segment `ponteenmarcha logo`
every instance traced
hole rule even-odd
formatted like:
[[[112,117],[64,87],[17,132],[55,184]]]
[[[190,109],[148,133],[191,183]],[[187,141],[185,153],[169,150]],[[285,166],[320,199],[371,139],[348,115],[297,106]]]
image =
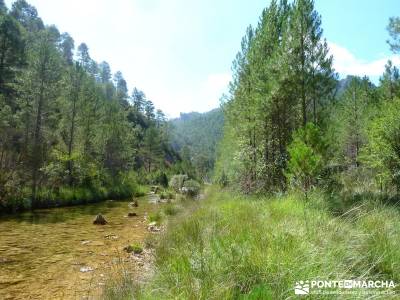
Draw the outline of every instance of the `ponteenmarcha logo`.
[[[305,295],[309,294],[310,288],[309,281],[298,281],[300,282],[296,282],[295,289],[295,294],[298,295]]]
[[[327,293],[332,294],[348,294],[362,292],[368,294],[385,294],[395,293],[394,289],[396,285],[393,280],[388,280],[384,281],[380,280],[376,281],[377,280],[314,280],[310,281],[308,280],[306,281],[300,281],[296,282],[294,287],[295,295],[323,294]]]

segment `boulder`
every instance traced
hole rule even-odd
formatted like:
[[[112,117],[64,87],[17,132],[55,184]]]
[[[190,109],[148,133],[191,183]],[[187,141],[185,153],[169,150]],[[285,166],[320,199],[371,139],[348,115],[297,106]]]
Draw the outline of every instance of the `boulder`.
[[[138,206],[138,202],[135,198],[129,205],[132,207],[138,207],[139,205]]]
[[[98,225],[103,225],[107,224],[107,222],[105,218],[100,214],[98,214],[93,222],[93,224]]]

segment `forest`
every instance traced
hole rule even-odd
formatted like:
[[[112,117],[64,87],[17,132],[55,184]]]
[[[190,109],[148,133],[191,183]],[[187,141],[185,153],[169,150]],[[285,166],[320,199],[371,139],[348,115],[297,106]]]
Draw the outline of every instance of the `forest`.
[[[215,164],[218,144],[222,137],[223,133],[224,116],[222,110],[218,108],[205,113],[181,113],[179,118],[170,120],[171,126],[171,139],[172,147],[181,154],[182,159],[185,161],[190,161],[193,168],[198,177],[207,182],[211,182],[213,178],[213,172]]]
[[[327,190],[352,194],[362,191],[393,197],[397,195],[399,186],[397,175],[400,169],[397,136],[398,131],[396,114],[400,89],[399,70],[391,61],[387,62],[378,87],[366,77],[349,76],[340,81],[332,66],[332,60],[326,40],[322,36],[321,18],[314,9],[312,1],[297,1],[293,7],[284,1],[279,4],[275,1],[263,13],[256,29],[249,27],[242,41],[242,47],[233,64],[234,77],[230,87],[230,94],[223,105],[226,120],[224,136],[219,152],[220,157],[217,168],[218,178],[223,184],[238,183],[242,191],[249,193],[267,193],[287,190],[294,186],[306,192],[316,187],[322,187]],[[393,38],[389,45],[395,54],[398,50],[398,19],[390,19],[388,28]]]
[[[142,91],[136,88],[129,94],[126,82],[121,72],[112,73],[110,65],[105,61],[98,63],[91,58],[88,45],[84,43],[78,45],[76,51],[73,38],[67,33],[62,33],[53,25],[47,27],[38,15],[37,9],[23,0],[18,0],[7,10],[4,1],[0,1],[0,37],[2,45],[0,53],[0,211],[8,212],[32,208],[76,204],[112,198],[125,198],[132,194],[141,194],[141,185],[165,183],[167,174],[184,173],[179,153],[172,148],[169,139],[169,125],[163,112],[155,107]]]
[[[247,28],[232,66],[232,76],[227,93],[221,95],[220,107],[205,113],[181,113],[179,118],[168,119],[138,87],[130,91],[121,71],[113,73],[109,63],[93,61],[85,42],[76,47],[72,36],[44,23],[35,8],[24,0],[16,0],[9,8],[0,0],[0,212],[6,216],[0,222],[0,280],[0,296],[18,299],[30,297],[75,299],[78,294],[86,299],[288,299],[303,295],[308,299],[398,299],[400,292],[400,73],[395,61],[388,60],[378,81],[365,76],[338,74],[328,41],[324,35],[322,19],[313,0],[272,0],[262,11],[257,23]],[[388,46],[394,57],[400,54],[400,17],[394,16],[387,20]],[[28,273],[49,260],[49,278],[30,281],[36,274]],[[352,287],[313,286],[313,282],[351,281]],[[66,268],[80,281],[55,279]],[[104,224],[92,223],[93,216],[104,214]],[[51,231],[59,233],[60,240],[52,240]],[[35,251],[45,244],[43,258]],[[38,254],[27,259],[25,249]],[[372,283],[365,290],[357,282]],[[36,244],[36,234],[45,236]],[[48,284],[48,294],[41,290]]]

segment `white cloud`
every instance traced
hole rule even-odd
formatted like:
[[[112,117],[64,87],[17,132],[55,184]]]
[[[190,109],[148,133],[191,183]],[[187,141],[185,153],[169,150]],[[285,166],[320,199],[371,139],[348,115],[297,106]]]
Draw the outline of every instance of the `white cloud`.
[[[375,60],[369,61],[362,60],[358,58],[346,48],[331,42],[329,42],[330,53],[334,56],[334,60],[333,64],[335,69],[341,76],[352,75],[364,76],[365,75],[375,79],[382,75],[384,71],[384,67],[389,59],[396,65],[400,65],[400,58],[398,55],[394,55],[382,57]]]

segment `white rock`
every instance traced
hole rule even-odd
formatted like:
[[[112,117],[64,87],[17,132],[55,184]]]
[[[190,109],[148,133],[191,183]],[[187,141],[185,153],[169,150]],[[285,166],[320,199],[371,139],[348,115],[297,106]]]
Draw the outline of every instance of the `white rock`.
[[[80,272],[87,273],[85,272],[90,272],[94,270],[92,267],[86,266],[85,267],[81,267],[80,270]]]

